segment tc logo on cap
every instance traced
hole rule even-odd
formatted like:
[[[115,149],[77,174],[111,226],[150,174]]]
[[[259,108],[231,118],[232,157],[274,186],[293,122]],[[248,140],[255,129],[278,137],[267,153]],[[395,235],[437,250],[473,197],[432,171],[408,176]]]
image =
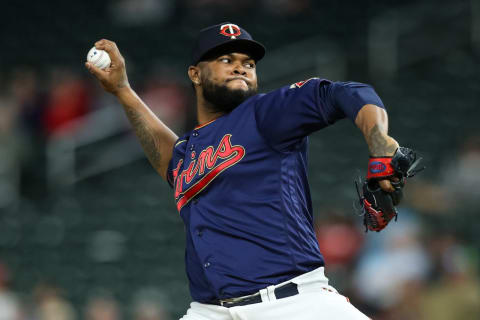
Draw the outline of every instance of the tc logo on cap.
[[[240,29],[237,25],[229,23],[230,24],[227,24],[221,25],[220,30],[220,34],[232,38],[230,39],[234,39],[241,34],[241,30]]]

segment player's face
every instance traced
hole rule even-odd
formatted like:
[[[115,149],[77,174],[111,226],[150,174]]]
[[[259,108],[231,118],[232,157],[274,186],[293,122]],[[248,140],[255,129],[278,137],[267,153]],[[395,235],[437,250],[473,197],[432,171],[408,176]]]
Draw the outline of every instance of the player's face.
[[[207,62],[206,64],[207,74],[203,73],[210,81],[218,85],[224,85],[232,90],[241,90],[245,91],[252,90],[257,90],[257,81],[255,61],[247,54],[241,53],[230,53],[219,56]]]
[[[204,98],[211,104],[214,112],[229,112],[249,97],[256,94],[257,90],[257,82],[255,62],[249,55],[241,53],[229,53],[199,64],[200,71],[201,86]]]

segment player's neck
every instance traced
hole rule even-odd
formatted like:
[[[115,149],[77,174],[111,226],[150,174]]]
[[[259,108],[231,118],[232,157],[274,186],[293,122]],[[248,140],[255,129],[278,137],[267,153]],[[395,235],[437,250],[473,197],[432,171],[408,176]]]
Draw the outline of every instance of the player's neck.
[[[201,97],[198,99],[197,97],[197,117],[198,125],[200,126],[204,124],[212,121],[216,119],[225,114],[226,113],[221,111],[217,112],[213,112],[211,111],[216,109],[207,101]]]
[[[201,112],[199,108],[197,111],[197,116],[198,126],[200,126],[204,124],[212,121],[220,117],[225,114],[224,112],[220,112],[214,113],[207,111]]]

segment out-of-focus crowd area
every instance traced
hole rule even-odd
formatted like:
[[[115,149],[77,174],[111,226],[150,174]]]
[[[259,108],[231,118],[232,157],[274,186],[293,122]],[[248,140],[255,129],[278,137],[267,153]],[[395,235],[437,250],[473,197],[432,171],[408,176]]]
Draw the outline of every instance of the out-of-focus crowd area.
[[[179,135],[195,125],[194,98],[186,73],[193,39],[200,28],[226,20],[241,25],[267,47],[267,54],[257,67],[261,92],[315,76],[338,80],[353,80],[372,84],[384,101],[390,116],[390,134],[403,145],[417,150],[427,168],[408,182],[398,219],[380,233],[365,233],[355,203],[354,179],[363,176],[368,157],[367,147],[359,131],[346,120],[312,135],[310,142],[310,177],[318,241],[324,255],[331,284],[371,318],[383,320],[410,319],[480,319],[480,187],[480,5],[476,0],[446,1],[378,1],[246,0],[237,2],[221,0],[114,0],[110,1],[88,1],[10,2],[3,7],[0,67],[0,320],[115,320],[120,319],[153,320],[177,319],[184,313],[190,300],[183,262],[184,237],[183,224],[174,206],[171,190],[149,166],[121,108],[82,67],[87,53],[97,39],[106,38],[116,41],[125,58],[131,84],[153,111]]]

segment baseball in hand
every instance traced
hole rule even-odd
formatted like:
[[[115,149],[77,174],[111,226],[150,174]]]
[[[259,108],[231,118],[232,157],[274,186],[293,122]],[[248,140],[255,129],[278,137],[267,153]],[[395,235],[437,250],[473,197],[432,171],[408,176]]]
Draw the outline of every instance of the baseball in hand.
[[[110,66],[111,62],[109,55],[106,51],[97,49],[93,46],[88,53],[87,56],[87,61],[91,63],[97,67],[101,69],[104,69]]]

